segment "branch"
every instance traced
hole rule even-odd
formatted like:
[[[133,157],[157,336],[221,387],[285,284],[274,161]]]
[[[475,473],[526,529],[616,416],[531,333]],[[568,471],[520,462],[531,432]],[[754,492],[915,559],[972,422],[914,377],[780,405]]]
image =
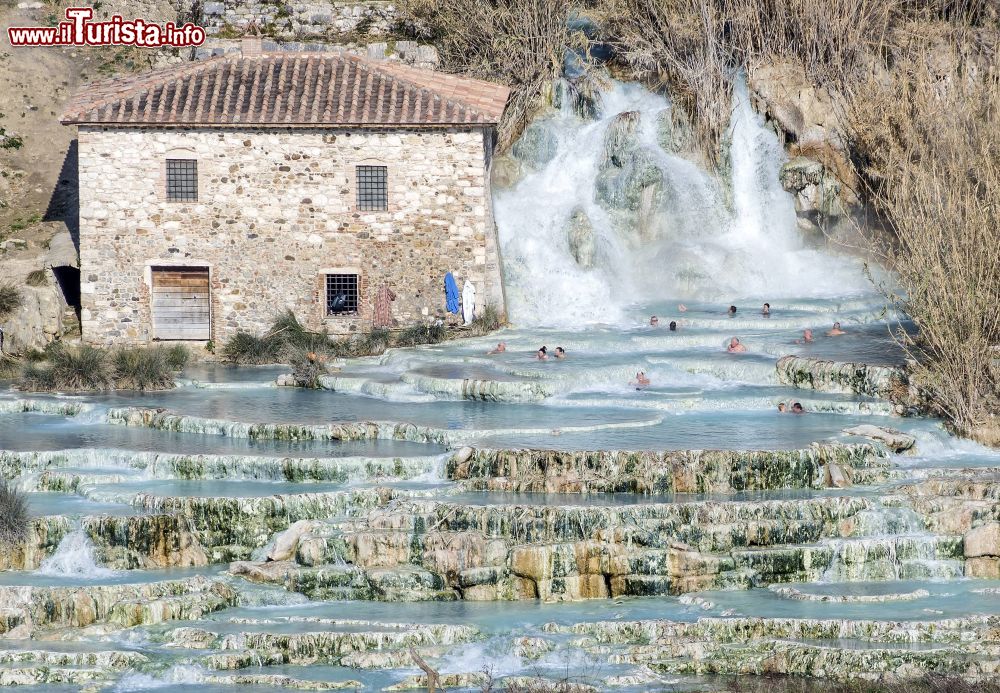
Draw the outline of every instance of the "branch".
[[[416,652],[415,648],[411,647],[409,653],[411,657],[420,669],[424,671],[427,677],[427,687],[428,693],[434,693],[439,685],[439,674]]]

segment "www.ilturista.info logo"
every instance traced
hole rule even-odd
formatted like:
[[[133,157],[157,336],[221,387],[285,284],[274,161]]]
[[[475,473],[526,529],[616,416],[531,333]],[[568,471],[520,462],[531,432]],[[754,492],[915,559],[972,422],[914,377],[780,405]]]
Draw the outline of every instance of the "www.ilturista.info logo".
[[[106,21],[92,22],[93,9],[88,7],[65,9],[66,21],[61,22],[55,27],[8,27],[8,36],[12,46],[115,46],[162,47],[181,47],[202,45],[207,35],[203,27],[188,23],[177,27],[172,21],[162,25],[141,19],[127,20],[116,14]]]

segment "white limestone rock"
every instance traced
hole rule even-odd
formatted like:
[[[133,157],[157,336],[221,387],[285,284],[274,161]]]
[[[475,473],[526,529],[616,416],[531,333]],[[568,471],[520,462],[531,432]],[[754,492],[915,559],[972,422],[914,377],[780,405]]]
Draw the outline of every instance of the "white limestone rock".
[[[286,561],[292,559],[295,555],[298,544],[302,537],[313,530],[318,524],[313,520],[300,520],[293,523],[290,527],[275,538],[273,546],[266,556],[267,561]]]
[[[909,450],[915,445],[915,438],[898,430],[866,424],[863,424],[849,428],[844,429],[844,433],[863,437],[883,443],[892,450],[897,453]]]

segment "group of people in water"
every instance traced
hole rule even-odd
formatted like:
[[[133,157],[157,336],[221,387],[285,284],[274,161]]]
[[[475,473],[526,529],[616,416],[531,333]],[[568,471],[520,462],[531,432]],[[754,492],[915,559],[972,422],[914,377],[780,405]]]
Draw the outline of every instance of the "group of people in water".
[[[748,350],[739,338],[734,336],[730,340],[726,348],[727,353],[743,353]],[[801,338],[795,340],[796,345],[814,342],[813,330],[805,329]],[[843,335],[847,332],[842,329],[841,323],[837,321],[825,335],[830,337]],[[763,317],[771,317],[771,304],[765,301],[760,312]],[[738,312],[737,306],[731,304],[726,312],[729,317],[735,317]],[[658,327],[660,323],[658,316],[654,315],[650,317],[649,326]],[[669,331],[677,332],[678,323],[672,320],[669,324]],[[679,304],[677,308],[679,312],[687,312],[687,307],[683,304]]]
[[[538,360],[547,360],[550,358],[547,346],[542,345],[535,353],[534,358]],[[506,342],[500,341],[495,348],[487,352],[487,355],[494,355],[506,352]],[[557,346],[551,356],[556,359],[562,359],[566,358],[566,350],[561,346]]]
[[[651,381],[644,371],[639,371],[629,385],[639,390],[650,386]],[[744,353],[748,350],[738,337],[733,336],[725,349],[729,353]],[[795,401],[790,408],[783,402],[778,405],[778,412],[800,414],[805,413],[801,403]],[[796,345],[814,342],[814,337],[811,329],[805,329],[801,338],[795,340]],[[543,345],[533,354],[536,360],[545,361],[550,359],[548,347]],[[839,321],[834,323],[832,328],[826,332],[826,336],[837,336],[846,334]],[[487,355],[503,354],[507,351],[506,342],[500,341],[493,350],[488,351]],[[561,360],[566,358],[566,350],[561,346],[557,346],[550,357]],[[771,317],[771,305],[765,301],[760,312],[765,317]],[[735,317],[738,312],[737,306],[731,304],[726,312],[729,317]],[[658,316],[652,315],[649,320],[649,326],[654,327],[659,327],[660,321]],[[675,333],[678,329],[678,322],[673,320],[668,323],[668,330]],[[684,304],[679,304],[676,309],[683,314],[688,310]]]

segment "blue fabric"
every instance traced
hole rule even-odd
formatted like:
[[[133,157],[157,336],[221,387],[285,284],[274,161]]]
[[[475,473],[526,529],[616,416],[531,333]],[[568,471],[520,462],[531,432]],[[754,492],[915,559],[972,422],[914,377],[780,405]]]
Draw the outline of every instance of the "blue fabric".
[[[458,313],[460,309],[459,306],[459,291],[455,280],[451,272],[447,272],[444,279],[447,307],[448,312],[453,313]]]

